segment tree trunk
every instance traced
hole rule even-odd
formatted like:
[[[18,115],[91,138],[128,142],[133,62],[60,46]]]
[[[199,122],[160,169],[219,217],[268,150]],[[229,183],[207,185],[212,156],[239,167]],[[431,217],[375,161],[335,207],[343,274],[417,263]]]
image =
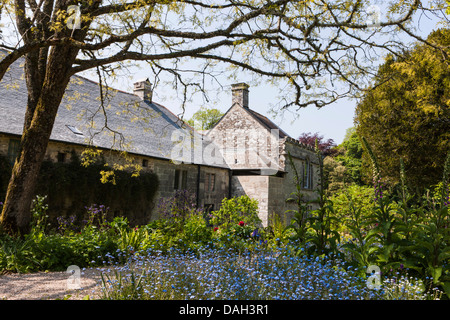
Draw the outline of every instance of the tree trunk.
[[[19,154],[14,165],[11,178],[8,187],[5,201],[0,219],[0,223],[5,231],[12,235],[23,235],[29,232],[30,228],[31,214],[30,210],[41,165],[45,155],[48,143],[59,106],[70,78],[70,72],[72,64],[78,51],[67,47],[53,47],[50,53],[39,98],[35,106],[28,101],[26,117]],[[27,73],[28,78],[34,73]],[[30,83],[34,79],[27,79]]]

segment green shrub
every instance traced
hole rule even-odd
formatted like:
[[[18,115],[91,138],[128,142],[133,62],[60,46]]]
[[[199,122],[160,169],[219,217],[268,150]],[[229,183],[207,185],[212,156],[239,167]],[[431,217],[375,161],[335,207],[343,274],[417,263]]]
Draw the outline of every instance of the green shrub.
[[[346,187],[340,190],[329,197],[333,204],[335,215],[339,223],[334,224],[335,228],[343,235],[345,240],[347,240],[351,231],[348,227],[357,219],[366,219],[372,212],[376,204],[373,200],[373,188],[368,186],[361,186],[353,184]],[[354,208],[358,208],[358,217],[355,217]]]
[[[222,200],[220,209],[211,213],[211,218],[210,223],[216,227],[226,232],[236,226],[242,221],[244,224],[253,228],[257,228],[261,226],[261,221],[258,215],[258,201],[246,196],[243,196],[227,199],[226,198]]]
[[[203,245],[207,243],[211,240],[212,236],[212,228],[207,223],[202,214],[197,214],[189,216],[186,221],[183,228],[183,234],[182,238],[184,242],[189,243],[196,243],[196,245]]]
[[[42,270],[33,248],[33,241],[29,239],[13,238],[5,234],[0,236],[0,271],[7,271],[21,273],[33,272],[35,271]]]

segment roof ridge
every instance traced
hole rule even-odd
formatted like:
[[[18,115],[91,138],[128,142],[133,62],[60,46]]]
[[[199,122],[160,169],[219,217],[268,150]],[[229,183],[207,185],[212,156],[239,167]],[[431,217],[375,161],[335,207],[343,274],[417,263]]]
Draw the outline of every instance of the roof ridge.
[[[106,85],[105,87],[109,89],[111,89],[118,92],[134,96],[137,96],[131,92],[127,91],[126,91],[112,87],[113,86]],[[99,82],[93,80],[86,77],[78,74],[75,74],[71,77],[77,77],[88,81],[94,84],[99,85],[100,85]]]
[[[256,111],[249,108],[245,110],[247,110],[252,114],[260,117],[265,118],[263,119],[269,122],[279,130],[287,137],[290,137],[280,126],[275,123],[270,119],[268,117],[261,114]],[[267,127],[267,125],[263,123],[263,125]],[[261,122],[258,118],[257,120],[258,120]]]

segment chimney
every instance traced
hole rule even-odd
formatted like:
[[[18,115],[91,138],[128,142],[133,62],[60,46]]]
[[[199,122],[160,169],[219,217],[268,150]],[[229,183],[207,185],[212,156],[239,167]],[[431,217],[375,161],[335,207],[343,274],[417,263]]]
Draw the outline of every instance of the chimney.
[[[250,86],[245,83],[238,83],[236,84],[232,84],[232,107],[236,104],[240,105],[240,106],[245,108],[249,108],[249,98],[248,93],[249,93],[248,89],[249,87]]]
[[[148,78],[146,79],[142,79],[135,82],[134,85],[133,93],[137,96],[144,100],[151,102],[152,100],[152,91],[151,84]]]

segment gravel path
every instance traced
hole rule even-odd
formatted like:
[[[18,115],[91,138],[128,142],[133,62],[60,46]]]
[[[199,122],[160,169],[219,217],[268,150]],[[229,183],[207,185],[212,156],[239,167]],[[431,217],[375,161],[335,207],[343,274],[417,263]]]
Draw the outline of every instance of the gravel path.
[[[71,274],[64,272],[43,272],[24,274],[17,274],[13,273],[0,275],[0,300],[49,300],[62,299],[70,295],[70,300],[80,300],[88,294],[91,300],[99,296],[94,291],[95,286],[101,279],[101,269],[86,269],[81,271],[80,278],[81,289],[74,289],[70,281]],[[97,287],[97,292],[100,290]]]

